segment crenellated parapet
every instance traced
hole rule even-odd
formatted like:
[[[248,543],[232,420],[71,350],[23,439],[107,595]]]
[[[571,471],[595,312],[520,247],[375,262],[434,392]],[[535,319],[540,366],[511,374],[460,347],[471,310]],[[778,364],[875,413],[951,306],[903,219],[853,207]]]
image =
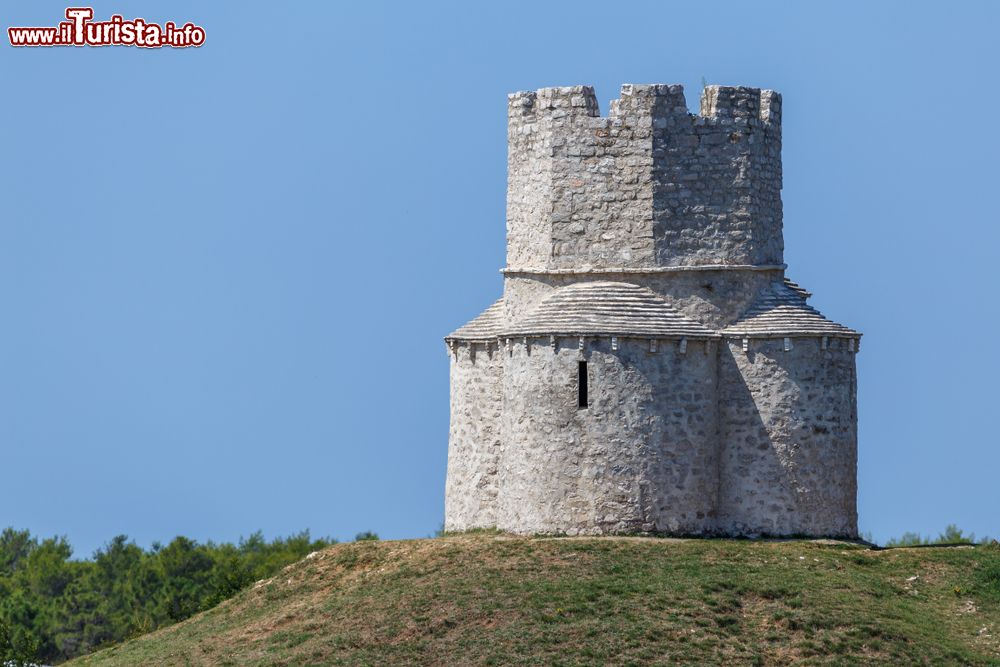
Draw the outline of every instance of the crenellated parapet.
[[[757,266],[782,264],[780,95],[772,91],[740,87],[708,86],[703,92],[700,114],[689,114],[681,85],[625,85],[606,117],[600,116],[595,94],[590,86],[551,88],[512,94],[508,100],[508,269],[549,271],[573,267],[614,268],[654,268],[680,266]]]

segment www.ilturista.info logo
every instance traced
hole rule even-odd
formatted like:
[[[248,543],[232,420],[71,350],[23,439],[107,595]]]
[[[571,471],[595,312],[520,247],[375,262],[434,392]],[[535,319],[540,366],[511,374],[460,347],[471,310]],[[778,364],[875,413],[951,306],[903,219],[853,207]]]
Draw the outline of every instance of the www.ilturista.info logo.
[[[65,12],[66,20],[53,27],[8,27],[8,34],[11,46],[19,47],[86,46],[134,46],[148,48],[175,47],[199,47],[205,42],[206,34],[204,28],[189,22],[179,27],[170,20],[162,26],[155,23],[148,23],[142,18],[126,20],[120,15],[112,15],[109,21],[92,22],[94,13],[91,7],[69,7]]]

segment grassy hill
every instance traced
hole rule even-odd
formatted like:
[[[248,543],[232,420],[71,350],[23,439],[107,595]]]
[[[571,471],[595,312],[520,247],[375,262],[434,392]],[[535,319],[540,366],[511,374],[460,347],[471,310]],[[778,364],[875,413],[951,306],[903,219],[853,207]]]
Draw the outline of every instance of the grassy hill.
[[[78,666],[145,665],[370,665],[403,664],[465,665],[720,664],[856,663],[1000,665],[1000,547],[906,548],[879,551],[841,542],[696,540],[641,538],[529,538],[480,534],[421,540],[342,544],[317,553],[215,608],[176,625],[70,663]]]

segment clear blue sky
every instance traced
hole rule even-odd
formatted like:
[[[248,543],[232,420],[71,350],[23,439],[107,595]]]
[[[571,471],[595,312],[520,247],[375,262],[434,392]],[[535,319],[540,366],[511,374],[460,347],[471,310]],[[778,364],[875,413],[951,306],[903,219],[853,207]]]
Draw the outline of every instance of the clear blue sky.
[[[784,94],[785,240],[789,276],[817,294],[812,302],[832,318],[865,332],[860,357],[860,525],[880,541],[904,531],[936,532],[948,523],[1000,537],[999,355],[997,182],[1000,136],[992,124],[1000,106],[996,43],[1000,5],[989,3],[478,3],[143,3],[120,0],[95,5],[95,15],[199,23],[208,33],[200,50],[14,49],[0,46],[0,203],[0,523],[69,537],[82,557],[120,532],[144,544],[182,534],[199,539],[234,540],[259,528],[272,537],[303,529],[344,539],[366,529],[391,538],[427,536],[442,524],[448,421],[448,362],[442,337],[499,296],[504,258],[505,94],[550,85],[594,84],[604,111],[624,81],[684,83],[690,107],[696,107],[702,81],[775,88]],[[56,25],[67,4],[45,1],[0,4],[3,25]]]

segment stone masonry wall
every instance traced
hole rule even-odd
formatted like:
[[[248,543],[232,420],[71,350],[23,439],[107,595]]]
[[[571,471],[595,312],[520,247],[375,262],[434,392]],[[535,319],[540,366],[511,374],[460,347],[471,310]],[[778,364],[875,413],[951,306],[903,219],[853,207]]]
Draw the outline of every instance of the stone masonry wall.
[[[494,344],[489,352],[484,344],[457,344],[450,356],[451,412],[445,504],[445,530],[455,530],[494,527],[496,523],[497,473],[501,446],[501,424],[503,359]]]
[[[533,269],[635,267],[729,264],[781,264],[783,251],[781,225],[780,96],[769,90],[713,86],[705,89],[700,115],[689,115],[681,85],[623,85],[620,99],[613,101],[608,117],[601,117],[592,87],[548,88],[508,97],[508,267]]]
[[[576,339],[562,338],[553,352],[546,337],[513,344],[504,371],[503,455],[500,463],[498,528],[520,533],[598,533],[652,531],[695,533],[711,531],[718,484],[714,349],[706,353],[703,341],[690,342],[685,355],[680,353],[676,342],[661,341],[658,351],[650,352],[647,340],[620,339],[618,350],[612,350],[609,338],[589,340],[582,354]],[[578,408],[578,361],[588,361],[590,406]]]
[[[740,340],[729,340],[719,352],[719,394],[721,437],[721,485],[719,503],[719,530],[726,534],[857,536],[856,483],[857,458],[855,352],[848,348],[848,340],[831,338],[825,352],[818,338],[792,338],[792,350],[785,352],[783,339],[750,339],[748,352],[743,352]]]
[[[782,264],[783,258],[781,183],[781,154],[780,97],[776,92],[742,87],[709,86],[704,90],[699,117],[674,112],[654,115],[653,151],[654,213],[657,263],[663,265],[692,265],[722,263],[751,264]],[[683,93],[678,90],[679,104],[683,104]]]

